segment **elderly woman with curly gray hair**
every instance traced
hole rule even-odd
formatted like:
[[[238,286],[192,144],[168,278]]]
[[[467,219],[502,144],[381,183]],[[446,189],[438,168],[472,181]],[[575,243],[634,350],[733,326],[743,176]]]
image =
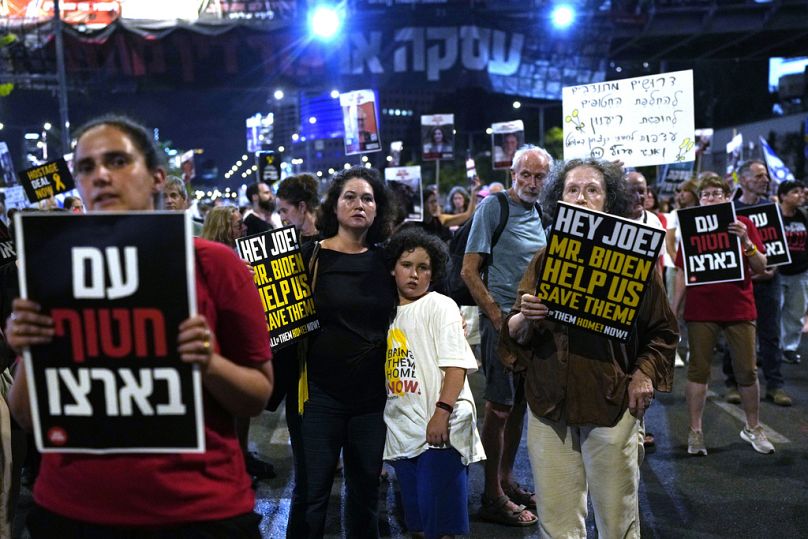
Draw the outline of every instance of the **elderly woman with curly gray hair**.
[[[633,332],[625,345],[571,326],[559,324],[548,317],[549,309],[535,294],[539,273],[545,253],[543,249],[536,253],[520,283],[515,304],[502,329],[503,344],[516,354],[515,369],[526,370],[526,394],[530,412],[528,428],[528,450],[537,491],[537,505],[543,537],[586,537],[587,492],[591,495],[599,535],[608,538],[640,537],[638,500],[639,468],[642,457],[643,414],[652,401],[655,391],[671,391],[674,353],[678,337],[675,318],[668,305],[660,278],[655,272],[640,305]],[[547,213],[554,216],[558,200],[593,210],[624,216],[628,214],[630,200],[621,168],[617,164],[591,159],[577,159],[558,164],[544,188],[542,206]]]

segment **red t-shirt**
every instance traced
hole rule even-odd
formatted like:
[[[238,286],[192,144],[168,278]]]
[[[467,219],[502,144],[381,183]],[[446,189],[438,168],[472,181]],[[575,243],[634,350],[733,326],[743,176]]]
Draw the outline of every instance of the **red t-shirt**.
[[[732,322],[756,320],[757,316],[750,268],[745,256],[741,256],[744,260],[744,280],[722,283],[717,283],[686,287],[684,317],[686,321],[713,322]],[[744,215],[736,218],[747,226],[749,239],[764,254],[765,249],[758,231],[754,224]],[[676,267],[683,272],[683,257],[680,245],[675,262]]]
[[[42,457],[41,469],[33,491],[35,502],[52,512],[74,519],[98,524],[153,527],[190,522],[228,518],[251,511],[254,506],[254,496],[234,427],[234,419],[207,391],[203,391],[206,451],[200,454],[129,454],[103,455],[46,453]],[[201,267],[203,275],[196,271],[196,286],[198,313],[206,317],[216,336],[217,351],[230,360],[243,365],[257,365],[271,358],[268,335],[261,301],[248,271],[232,250],[221,244],[194,238],[197,268]]]

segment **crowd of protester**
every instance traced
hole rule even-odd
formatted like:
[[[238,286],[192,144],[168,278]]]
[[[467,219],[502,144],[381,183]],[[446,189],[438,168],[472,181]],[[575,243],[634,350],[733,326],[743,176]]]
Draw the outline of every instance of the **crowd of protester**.
[[[702,419],[715,350],[725,351],[726,401],[741,405],[746,421],[740,437],[763,455],[776,451],[760,424],[758,363],[767,383],[764,396],[780,407],[793,405],[780,364],[801,362],[797,347],[808,328],[808,216],[805,185],[789,180],[773,186],[762,161],[751,160],[737,170],[737,183],[709,171],[677,185],[672,198],[658,193],[642,174],[596,158],[558,162],[544,149],[526,146],[514,151],[509,187],[495,182],[452,187],[443,200],[435,186],[424,189],[424,219],[406,223],[393,194],[376,170],[358,166],[338,171],[325,184],[306,172],[285,178],[273,186],[260,181],[247,187],[247,206],[213,205],[194,226],[195,282],[201,312],[181,324],[178,348],[182,360],[199,366],[204,386],[206,450],[200,454],[166,455],[134,454],[108,455],[48,453],[25,461],[36,476],[27,524],[32,537],[116,537],[152,537],[138,532],[159,530],[163,537],[260,537],[250,482],[275,477],[273,466],[247,450],[250,417],[285,404],[293,459],[294,483],[287,538],[323,537],[335,471],[342,465],[345,482],[345,530],[349,537],[378,537],[378,482],[387,461],[396,472],[407,530],[428,538],[469,534],[468,468],[481,461],[486,483],[477,510],[481,519],[507,526],[536,527],[543,537],[584,536],[589,495],[598,532],[605,537],[640,537],[639,469],[646,450],[655,444],[643,418],[656,393],[672,391],[675,367],[685,367],[689,455],[707,455],[710,437]],[[665,229],[665,240],[627,345],[552,321],[535,287],[559,200]],[[63,210],[79,214],[100,211],[189,210],[188,184],[167,174],[147,130],[125,117],[103,117],[79,129],[74,160],[79,197],[66,197]],[[236,257],[236,240],[287,225],[296,229],[322,330],[289,348],[272,353],[258,294],[251,293],[251,268]],[[741,244],[746,272],[744,281],[685,287],[679,210],[733,201],[738,206],[775,203],[783,216],[791,264],[767,268],[766,250],[754,222],[741,216],[727,229]],[[0,413],[4,438],[14,441],[13,463],[4,477],[1,538],[13,516],[31,416],[25,369],[16,367],[21,350],[53,340],[53,319],[32,299],[21,300],[12,264],[0,269],[3,392]],[[471,219],[460,275],[477,305],[459,308],[444,292],[449,240]],[[525,421],[534,488],[515,482],[513,471]],[[479,368],[485,376],[484,413],[479,431],[468,375]],[[407,393],[397,385],[403,365],[410,365],[420,391]]]

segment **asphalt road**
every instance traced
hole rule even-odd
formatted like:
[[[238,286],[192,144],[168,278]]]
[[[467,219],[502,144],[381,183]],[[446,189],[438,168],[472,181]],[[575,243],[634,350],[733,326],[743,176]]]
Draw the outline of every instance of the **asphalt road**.
[[[765,401],[761,403],[760,418],[777,450],[773,455],[760,455],[738,436],[744,421],[740,407],[723,402],[723,387],[718,358],[714,362],[710,399],[704,413],[704,431],[709,454],[706,458],[689,456],[686,451],[688,425],[684,392],[685,370],[676,368],[674,392],[659,395],[646,416],[646,427],[656,435],[656,450],[646,456],[642,466],[640,498],[642,536],[650,538],[785,538],[808,537],[808,387],[808,359],[800,365],[783,365],[786,388],[794,399],[794,406],[785,409]],[[264,538],[284,538],[292,488],[291,456],[284,416],[279,412],[263,414],[251,422],[251,448],[274,464],[278,478],[256,482],[257,496],[256,510],[264,516],[261,526]],[[384,538],[409,538],[405,531],[393,472],[382,480],[380,496],[380,528]],[[483,522],[472,516],[471,537],[491,539],[539,536],[536,528],[509,528]],[[340,516],[343,482],[337,474],[332,491],[326,534],[328,538],[344,538]],[[470,470],[470,513],[476,514],[482,489],[482,465],[476,464]],[[517,459],[516,480],[528,486],[533,484],[524,439]],[[473,374],[470,378],[473,391],[481,405],[482,374]],[[30,493],[26,490],[19,506],[23,515],[30,502]],[[592,518],[588,520],[589,537],[597,537]],[[801,348],[804,357],[808,358],[808,340],[804,339]],[[15,537],[26,538],[17,522]]]
[[[684,393],[685,369],[676,369],[674,392],[659,395],[646,416],[646,428],[656,435],[656,450],[647,454],[642,466],[640,500],[642,536],[650,538],[779,538],[808,537],[808,388],[808,359],[799,365],[782,365],[786,388],[794,399],[794,407],[783,408],[766,401],[761,402],[760,418],[777,451],[772,455],[757,454],[739,435],[744,422],[740,406],[725,403],[722,397],[724,389],[719,360],[715,358],[711,394],[704,415],[705,440],[710,454],[706,457],[689,456],[686,451],[688,426]],[[262,526],[264,538],[284,537],[292,484],[290,473],[291,459],[282,415],[267,414],[254,420],[251,435],[256,450],[275,464],[279,478],[257,483],[257,510],[265,516]],[[406,537],[400,506],[396,499],[396,483],[391,468],[389,476],[382,482],[380,528],[384,537]],[[518,529],[485,523],[472,516],[471,537],[506,538],[539,536],[536,528]],[[330,538],[344,537],[339,515],[343,480],[338,476],[335,481],[330,504],[326,536]],[[482,465],[473,465],[470,471],[470,510],[473,516],[477,509],[482,489]],[[517,460],[516,476],[522,484],[533,484],[524,439]],[[481,395],[482,375],[475,374],[470,377],[475,397]],[[588,523],[589,537],[597,537],[592,518]],[[802,342],[803,357],[808,358],[808,339]]]

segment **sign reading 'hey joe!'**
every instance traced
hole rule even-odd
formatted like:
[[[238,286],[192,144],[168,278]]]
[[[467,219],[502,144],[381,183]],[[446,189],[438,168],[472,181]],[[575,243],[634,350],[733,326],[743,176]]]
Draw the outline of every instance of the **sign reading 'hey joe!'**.
[[[626,219],[564,203],[559,203],[539,277],[536,295],[550,308],[549,319],[624,342],[628,341],[643,296],[649,284],[665,234],[663,230]]]
[[[253,278],[263,305],[272,349],[279,350],[301,339],[306,335],[321,328],[317,317],[309,277],[301,255],[296,232],[292,225],[237,240],[237,248],[241,257],[252,264],[254,272]]]

